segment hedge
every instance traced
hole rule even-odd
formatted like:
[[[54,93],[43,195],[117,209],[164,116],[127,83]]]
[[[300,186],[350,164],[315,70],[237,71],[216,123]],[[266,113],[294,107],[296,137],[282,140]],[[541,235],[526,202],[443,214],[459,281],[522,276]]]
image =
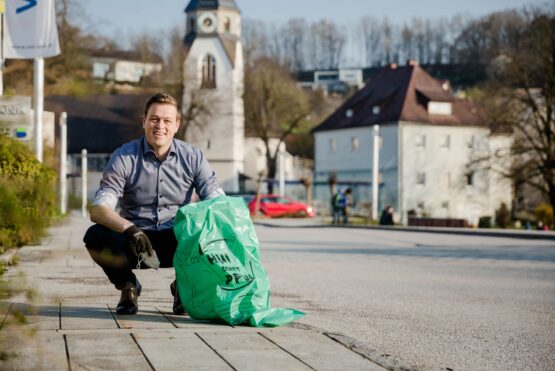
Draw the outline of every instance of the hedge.
[[[56,172],[51,168],[38,162],[32,152],[19,141],[0,135],[0,253],[4,252],[7,248],[25,245],[37,241],[56,213],[55,200]]]

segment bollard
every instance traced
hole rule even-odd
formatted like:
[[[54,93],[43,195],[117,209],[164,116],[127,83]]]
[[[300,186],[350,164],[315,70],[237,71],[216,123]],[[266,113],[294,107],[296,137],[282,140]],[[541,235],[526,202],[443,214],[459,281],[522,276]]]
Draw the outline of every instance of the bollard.
[[[87,151],[88,150],[84,149],[81,151],[82,159],[81,163],[82,179],[82,216],[86,218],[87,216],[87,161]]]
[[[59,173],[60,181],[60,211],[63,216],[67,211],[67,126],[66,124],[67,120],[67,116],[66,112],[62,112],[59,123],[60,127],[60,175]]]

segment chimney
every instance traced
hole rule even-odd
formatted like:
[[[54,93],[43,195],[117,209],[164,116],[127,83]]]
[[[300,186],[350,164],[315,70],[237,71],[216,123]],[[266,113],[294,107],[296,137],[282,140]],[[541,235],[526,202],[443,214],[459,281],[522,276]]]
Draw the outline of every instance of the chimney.
[[[408,59],[407,62],[407,66],[416,66],[418,65],[418,61],[413,59]]]

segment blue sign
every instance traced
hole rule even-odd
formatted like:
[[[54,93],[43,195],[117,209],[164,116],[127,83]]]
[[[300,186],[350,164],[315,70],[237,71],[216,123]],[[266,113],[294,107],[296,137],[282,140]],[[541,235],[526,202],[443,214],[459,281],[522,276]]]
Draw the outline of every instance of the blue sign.
[[[37,0],[22,0],[27,2],[27,5],[22,6],[16,9],[16,14],[18,14],[30,9],[36,6],[37,4]]]

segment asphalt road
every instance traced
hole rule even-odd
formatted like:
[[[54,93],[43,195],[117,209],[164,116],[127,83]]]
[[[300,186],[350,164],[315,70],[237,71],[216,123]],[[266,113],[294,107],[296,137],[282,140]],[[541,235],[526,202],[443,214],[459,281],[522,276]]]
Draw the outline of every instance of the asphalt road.
[[[555,241],[550,241],[354,229],[331,228],[281,228],[257,226],[263,262],[270,277],[272,307],[286,306],[302,310],[308,314],[298,323],[330,332],[342,334],[369,348],[398,359],[405,365],[425,370],[451,369],[456,370],[555,370]]]

